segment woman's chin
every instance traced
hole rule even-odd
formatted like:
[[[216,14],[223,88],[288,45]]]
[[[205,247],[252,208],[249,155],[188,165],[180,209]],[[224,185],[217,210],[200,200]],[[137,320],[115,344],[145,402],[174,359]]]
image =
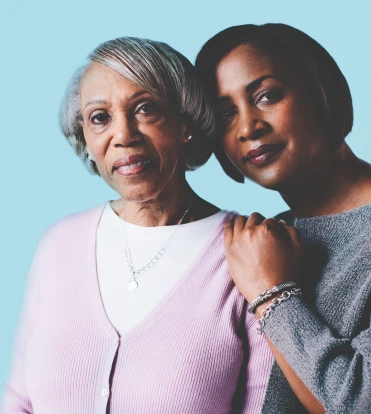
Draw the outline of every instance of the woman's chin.
[[[257,173],[252,174],[250,171],[248,175],[244,175],[250,180],[262,187],[270,190],[279,191],[279,188],[285,183],[285,178],[280,170],[275,168],[271,168],[264,171],[262,170]]]

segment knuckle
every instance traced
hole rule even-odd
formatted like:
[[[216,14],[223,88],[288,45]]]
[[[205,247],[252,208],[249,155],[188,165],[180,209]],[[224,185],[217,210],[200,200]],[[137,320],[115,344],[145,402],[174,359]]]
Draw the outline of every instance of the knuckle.
[[[235,220],[235,224],[238,223],[243,222],[245,221],[245,217],[243,216],[238,216]]]
[[[250,214],[249,217],[250,218],[254,218],[252,219],[259,218],[261,217],[261,214],[257,212],[254,212]]]

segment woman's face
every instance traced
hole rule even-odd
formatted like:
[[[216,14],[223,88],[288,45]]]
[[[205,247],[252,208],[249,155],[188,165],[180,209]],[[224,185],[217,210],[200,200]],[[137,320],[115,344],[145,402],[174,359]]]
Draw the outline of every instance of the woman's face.
[[[87,147],[91,156],[95,161],[99,172],[103,179],[126,200],[137,201],[147,201],[154,198],[167,188],[170,192],[184,177],[185,170],[184,155],[184,146],[187,141],[187,129],[180,117],[165,101],[130,82],[122,76],[109,68],[93,62],[87,70],[82,80],[80,92],[80,101],[83,118],[82,125]]]
[[[323,133],[318,116],[307,91],[300,80],[291,69],[248,43],[234,49],[220,61],[216,68],[217,96],[217,119],[220,126],[223,145],[228,156],[239,171],[246,177],[264,187],[276,190],[281,190],[291,183],[296,182],[322,166],[327,162],[330,146]]]

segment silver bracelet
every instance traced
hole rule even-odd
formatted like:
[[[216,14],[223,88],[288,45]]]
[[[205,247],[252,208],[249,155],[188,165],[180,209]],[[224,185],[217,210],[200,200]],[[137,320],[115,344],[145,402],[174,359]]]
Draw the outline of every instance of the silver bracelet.
[[[288,281],[277,285],[272,288],[267,290],[262,293],[253,301],[249,304],[247,309],[249,313],[255,313],[256,308],[261,304],[265,302],[268,299],[273,296],[273,294],[283,290],[287,288],[294,287],[296,287],[296,282],[292,281]]]
[[[268,306],[267,308],[261,311],[261,319],[258,320],[259,326],[257,329],[258,333],[261,335],[263,334],[263,330],[266,323],[266,319],[270,316],[271,310],[277,306],[283,301],[287,300],[288,299],[294,295],[301,295],[302,293],[301,289],[299,288],[294,288],[289,291],[284,291],[281,295],[280,297],[275,297],[272,301]]]

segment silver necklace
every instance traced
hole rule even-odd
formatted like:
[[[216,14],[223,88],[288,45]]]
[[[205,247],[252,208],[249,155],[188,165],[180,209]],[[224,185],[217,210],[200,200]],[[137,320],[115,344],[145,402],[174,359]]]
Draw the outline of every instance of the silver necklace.
[[[155,255],[146,265],[137,270],[135,270],[132,260],[127,238],[126,228],[124,214],[124,209],[122,209],[122,218],[124,221],[124,233],[126,246],[124,252],[125,261],[131,274],[131,278],[127,285],[127,290],[132,291],[137,290],[138,286],[137,278],[147,271],[152,267],[160,260],[178,229],[184,218],[188,212],[192,204],[193,198],[192,198],[185,212],[177,224],[176,227],[166,243]]]

